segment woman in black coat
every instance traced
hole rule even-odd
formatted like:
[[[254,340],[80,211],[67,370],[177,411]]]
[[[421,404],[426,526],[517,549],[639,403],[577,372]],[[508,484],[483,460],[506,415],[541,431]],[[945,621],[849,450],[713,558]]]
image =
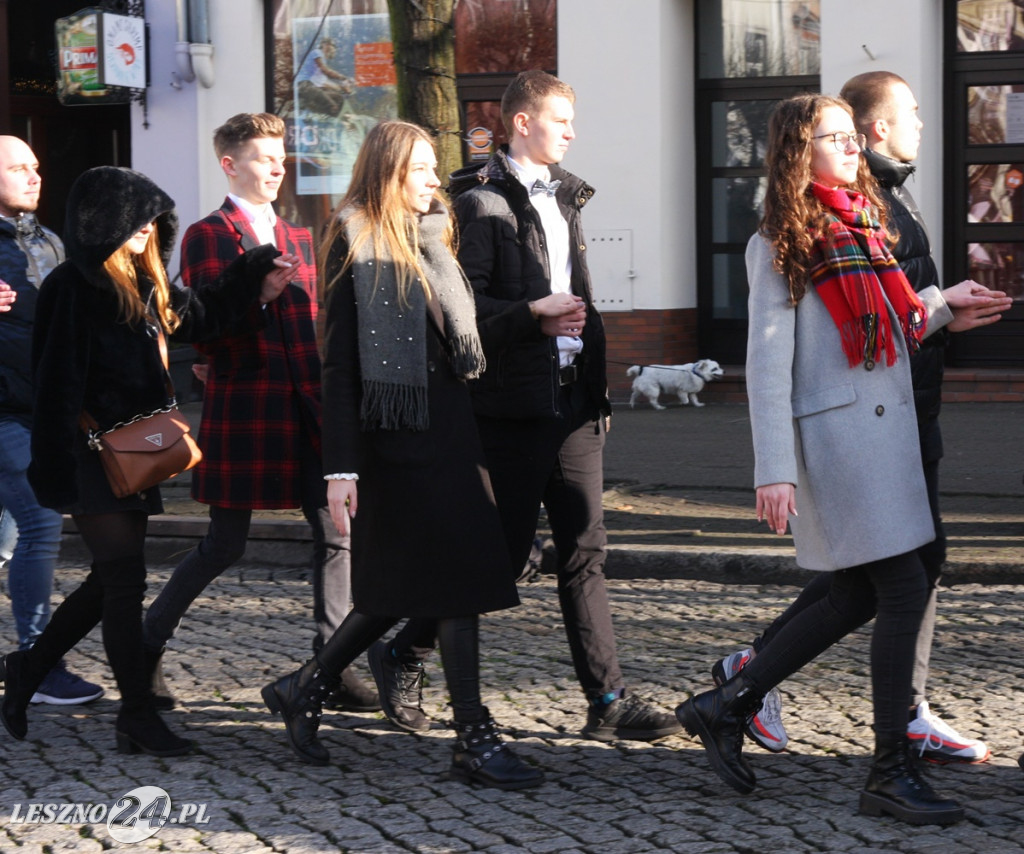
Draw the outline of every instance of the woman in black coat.
[[[302,668],[262,689],[269,709],[284,715],[290,746],[303,761],[323,766],[330,756],[317,737],[321,701],[336,685],[341,671],[403,617],[437,618],[440,647],[458,736],[451,767],[451,777],[509,790],[539,785],[544,774],[520,761],[501,742],[479,693],[478,614],[519,604],[465,381],[484,370],[471,293],[451,251],[452,223],[447,209],[437,196],[436,156],[424,129],[406,122],[383,122],[369,133],[355,162],[352,182],[325,239],[326,340],[323,379],[323,452],[331,514],[342,535],[352,526],[352,581],[354,608],[326,645]]]
[[[102,623],[103,644],[123,701],[115,725],[118,752],[171,756],[190,752],[193,743],[170,732],[154,707],[143,656],[141,619],[146,575],[144,545],[149,514],[163,512],[159,486],[124,498],[115,497],[96,453],[90,449],[78,419],[87,412],[101,432],[175,403],[160,350],[166,335],[189,342],[215,336],[250,313],[258,323],[257,300],[268,303],[286,286],[294,256],[279,258],[273,246],[261,246],[240,257],[218,281],[198,290],[169,285],[164,265],[175,240],[174,201],[143,174],[124,168],[98,167],[80,175],[68,194],[65,239],[68,260],[48,275],[39,292],[32,350],[35,392],[29,480],[41,505],[71,514],[93,560],[87,579],[61,603],[32,649],[7,654],[0,668],[5,687],[0,717],[7,731],[19,741],[27,735],[26,707],[44,675],[98,623]]]

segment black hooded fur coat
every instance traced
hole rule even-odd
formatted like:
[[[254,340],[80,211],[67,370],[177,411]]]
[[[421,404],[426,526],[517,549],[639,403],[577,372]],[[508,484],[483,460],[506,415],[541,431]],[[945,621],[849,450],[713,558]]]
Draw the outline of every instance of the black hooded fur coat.
[[[145,322],[129,323],[120,317],[114,285],[102,269],[107,258],[145,225],[155,220],[164,264],[170,255],[178,229],[173,200],[142,173],[119,167],[99,167],[83,173],[69,191],[64,241],[68,259],[48,276],[40,289],[34,327],[32,354],[35,391],[29,479],[41,505],[57,509],[82,506],[80,461],[87,445],[78,422],[83,409],[97,421],[101,430],[163,407],[170,402],[157,339]],[[171,304],[182,322],[171,338],[190,342],[210,339],[253,312],[264,276],[274,268],[273,260],[280,252],[266,244],[239,256],[217,281],[196,290],[171,286]],[[140,295],[146,303],[154,286],[147,280],[139,280]]]

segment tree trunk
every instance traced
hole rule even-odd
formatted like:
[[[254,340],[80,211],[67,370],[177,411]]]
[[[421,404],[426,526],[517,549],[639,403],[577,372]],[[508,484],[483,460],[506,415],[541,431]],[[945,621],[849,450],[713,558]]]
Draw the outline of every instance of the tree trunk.
[[[454,57],[454,0],[389,0],[390,17],[396,73],[399,117],[425,127],[434,137],[438,159],[438,173],[443,185],[447,186],[449,174],[462,165],[461,122],[456,87]]]

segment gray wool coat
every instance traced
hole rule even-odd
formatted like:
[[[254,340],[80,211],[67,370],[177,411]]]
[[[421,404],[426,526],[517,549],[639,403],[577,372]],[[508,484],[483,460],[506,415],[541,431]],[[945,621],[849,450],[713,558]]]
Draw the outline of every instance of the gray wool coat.
[[[789,517],[800,567],[831,572],[908,552],[934,540],[935,534],[924,482],[908,354],[902,336],[897,336],[899,351],[895,365],[863,363],[851,369],[840,343],[838,328],[812,286],[796,307],[791,306],[786,279],[772,268],[772,247],[756,233],[747,244],[746,263],[750,288],[746,378],[755,455],[755,487],[786,482],[795,484],[797,517]],[[928,311],[926,336],[949,323],[953,316],[936,286],[918,293]],[[894,328],[898,329],[896,317],[889,307]]]

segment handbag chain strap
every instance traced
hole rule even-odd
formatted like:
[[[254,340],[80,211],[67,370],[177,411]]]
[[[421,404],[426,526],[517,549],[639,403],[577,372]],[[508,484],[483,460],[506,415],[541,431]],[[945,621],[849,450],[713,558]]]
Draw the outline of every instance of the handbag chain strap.
[[[169,369],[169,354],[165,335],[161,325],[149,317],[147,304],[146,324],[150,334],[156,337],[164,371],[165,385],[170,401],[165,407],[135,416],[127,421],[119,422],[103,432],[98,429],[98,423],[84,409],[80,414],[79,425],[87,436],[87,444],[91,450],[98,451],[102,448],[101,437],[107,434],[124,427],[153,417],[159,414],[169,413],[177,409],[177,402],[174,388]]]

